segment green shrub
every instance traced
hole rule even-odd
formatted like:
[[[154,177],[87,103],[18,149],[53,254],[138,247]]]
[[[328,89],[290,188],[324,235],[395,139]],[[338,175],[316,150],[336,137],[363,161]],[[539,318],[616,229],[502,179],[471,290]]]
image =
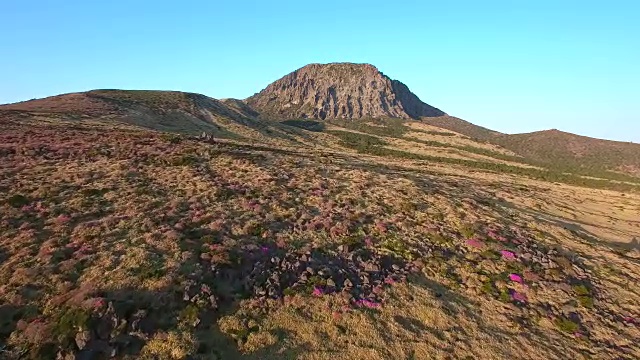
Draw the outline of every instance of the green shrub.
[[[341,144],[346,147],[354,149],[360,152],[364,152],[373,151],[372,148],[380,146],[386,145],[386,142],[379,138],[374,136],[357,133],[350,132],[346,131],[332,130],[326,132],[337,137],[341,140]]]
[[[558,317],[554,322],[558,329],[563,332],[572,334],[578,331],[580,327],[579,324],[578,324],[571,320],[564,317]]]
[[[405,243],[397,239],[388,239],[381,243],[382,248],[394,254],[399,257],[403,258],[407,260],[413,260],[415,256],[413,253]]]
[[[15,194],[7,199],[7,203],[11,206],[15,208],[20,208],[30,203],[30,201],[26,196],[19,194]]]
[[[473,237],[476,233],[476,231],[473,226],[469,224],[464,224],[466,225],[461,226],[459,230],[460,234],[464,237],[468,239]]]
[[[586,308],[591,309],[594,307],[594,301],[592,297],[587,295],[583,296],[579,296],[578,299],[578,300],[581,305],[582,306]]]
[[[429,130],[427,131],[421,131],[424,133],[432,135],[441,136],[456,136],[456,133],[437,131]]]
[[[160,137],[163,140],[172,144],[177,144],[181,143],[183,139],[181,136],[174,134],[170,134],[166,133],[168,134],[161,134]]]
[[[87,310],[79,308],[64,308],[52,322],[52,334],[58,342],[64,344],[72,340],[80,330],[87,327],[90,316]]]
[[[582,284],[578,285],[574,285],[572,288],[576,295],[581,296],[587,296],[591,294],[590,290],[584,285]]]
[[[171,163],[171,165],[176,166],[187,166],[192,165],[198,163],[199,159],[194,155],[182,155],[184,156],[176,157],[172,158]]]
[[[200,314],[200,309],[194,304],[189,304],[183,309],[178,316],[178,318],[180,325],[188,327],[192,327],[196,326],[200,322],[199,318]]]

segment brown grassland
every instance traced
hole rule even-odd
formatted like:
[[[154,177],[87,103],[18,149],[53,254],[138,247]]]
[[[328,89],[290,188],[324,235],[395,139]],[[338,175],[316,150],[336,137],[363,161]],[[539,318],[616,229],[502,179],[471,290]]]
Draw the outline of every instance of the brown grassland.
[[[549,181],[523,173],[437,160],[443,157],[487,161],[520,169],[534,168],[504,149],[477,142],[463,135],[414,122],[408,134],[383,133],[385,125],[371,124],[367,137],[348,135],[364,131],[333,125],[324,133],[279,124],[276,131],[292,138],[273,138],[265,146],[263,130],[250,130],[235,138],[206,141],[193,136],[159,132],[132,125],[74,120],[41,121],[9,114],[1,118],[0,143],[0,359],[415,359],[640,359],[640,244],[640,195],[636,186],[612,187]]]

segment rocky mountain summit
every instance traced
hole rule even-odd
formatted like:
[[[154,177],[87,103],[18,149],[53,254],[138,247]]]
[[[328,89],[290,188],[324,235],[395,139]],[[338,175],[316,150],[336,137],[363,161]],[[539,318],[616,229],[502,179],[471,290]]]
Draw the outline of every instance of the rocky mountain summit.
[[[402,83],[391,79],[382,73],[374,66],[369,64],[332,63],[330,64],[310,64],[295,71],[272,83],[263,90],[246,100],[247,104],[261,113],[263,117],[270,118],[353,119],[390,117],[403,119],[442,116],[444,112],[423,102]]]

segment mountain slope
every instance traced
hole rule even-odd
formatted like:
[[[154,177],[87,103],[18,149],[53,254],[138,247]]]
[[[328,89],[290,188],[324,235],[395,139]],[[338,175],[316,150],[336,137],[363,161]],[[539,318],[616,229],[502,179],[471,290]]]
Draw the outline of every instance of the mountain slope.
[[[189,133],[207,132],[219,136],[229,136],[228,126],[236,125],[261,130],[269,125],[255,119],[256,113],[245,104],[237,100],[220,101],[200,94],[170,91],[122,90],[95,90],[86,92],[66,94],[0,106],[0,112],[21,112],[40,116],[79,120],[88,119],[118,122],[156,130]]]
[[[444,112],[424,103],[403,84],[384,75],[375,67],[368,64],[334,63],[330,64],[311,64],[297,70],[272,83],[260,92],[246,99],[246,103],[260,112],[263,117],[274,119],[297,119],[301,118],[322,119],[354,119],[387,117],[407,119],[425,116],[442,116]]]
[[[438,117],[424,118],[420,119],[423,123],[434,126],[453,131],[477,140],[488,141],[495,138],[496,135],[502,135],[501,133],[482,127],[461,119],[451,116],[440,116]]]
[[[495,136],[491,141],[531,160],[554,166],[561,166],[571,171],[597,173],[603,171],[614,171],[636,176],[640,176],[640,144],[612,141],[586,137],[553,129],[549,130],[522,134],[504,135]]]
[[[638,181],[627,176],[640,177],[640,145],[636,144],[598,139],[560,131],[555,129],[521,134],[505,134],[482,127],[452,116],[442,116],[420,119],[423,123],[449,130],[462,134],[478,141],[487,142],[504,148],[511,151],[520,156],[530,164],[578,174],[589,175],[629,181]]]
[[[640,145],[595,139],[554,130],[512,135],[500,133],[445,114],[441,111],[422,102],[401,82],[388,78],[375,67],[367,64],[335,63],[308,65],[270,84],[267,88],[244,101],[235,99],[217,100],[200,94],[170,91],[144,91],[100,90],[62,95],[0,106],[0,113],[15,112],[47,118],[74,120],[87,119],[127,124],[156,130],[193,134],[206,132],[218,137],[243,137],[268,142],[275,138],[298,141],[300,137],[311,138],[309,134],[283,124],[264,120],[283,120],[307,118],[321,120],[361,120],[365,122],[375,118],[419,119],[422,123],[453,131],[475,140],[500,146],[522,157],[521,161],[534,166],[551,168],[557,171],[636,182],[631,176],[640,176]]]

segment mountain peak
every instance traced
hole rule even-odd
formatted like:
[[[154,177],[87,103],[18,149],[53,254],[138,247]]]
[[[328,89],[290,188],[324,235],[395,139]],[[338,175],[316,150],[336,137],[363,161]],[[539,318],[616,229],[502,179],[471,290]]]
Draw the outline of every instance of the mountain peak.
[[[245,101],[265,116],[276,118],[350,119],[387,117],[408,119],[413,118],[441,116],[445,113],[423,102],[400,81],[390,79],[371,64],[341,63],[318,64],[314,63],[305,66],[272,83],[263,90]]]

